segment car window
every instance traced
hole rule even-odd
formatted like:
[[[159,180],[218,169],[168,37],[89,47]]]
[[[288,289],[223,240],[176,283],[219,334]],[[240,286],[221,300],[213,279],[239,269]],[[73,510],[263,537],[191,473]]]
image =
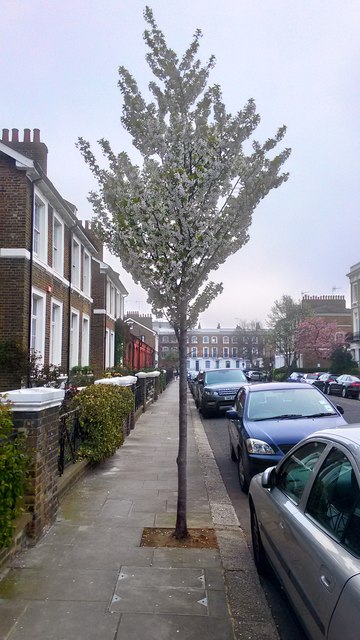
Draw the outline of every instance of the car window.
[[[300,388],[272,389],[266,389],[258,391],[254,389],[251,393],[247,407],[247,416],[249,420],[262,420],[294,416],[301,417],[334,415],[335,411],[334,407],[323,395],[317,388],[312,385],[305,384]]]
[[[277,477],[277,487],[298,504],[300,502],[305,486],[310,475],[326,445],[322,442],[310,442],[298,448],[283,464],[280,472]]]
[[[348,526],[347,526],[344,534],[343,543],[351,552],[360,557],[360,496],[355,507],[349,519]]]
[[[236,397],[235,404],[235,408],[241,417],[243,415],[245,402],[246,394],[244,390],[240,390],[237,395]]]
[[[344,535],[360,495],[358,482],[351,464],[347,456],[335,446],[330,452],[320,469],[314,483],[310,494],[306,511],[311,516],[323,527],[331,533],[340,541]],[[353,519],[352,530],[359,526],[359,518]],[[352,533],[349,539],[353,540]]]
[[[242,370],[223,368],[225,369],[217,369],[209,371],[205,373],[205,384],[230,384],[235,383],[247,382],[246,377]]]

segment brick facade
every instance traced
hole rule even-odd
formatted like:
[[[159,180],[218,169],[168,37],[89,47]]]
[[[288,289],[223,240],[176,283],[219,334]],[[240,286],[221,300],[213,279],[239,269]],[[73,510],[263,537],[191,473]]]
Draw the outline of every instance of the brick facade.
[[[11,141],[8,129],[3,129],[0,153],[0,342],[13,340],[29,351],[33,348],[41,357],[41,364],[47,366],[56,365],[66,374],[73,365],[89,364],[100,373],[114,362],[115,322],[117,317],[123,317],[125,290],[117,273],[104,263],[102,245],[88,224],[82,225],[76,215],[76,207],[62,198],[47,176],[47,146],[40,141],[40,131],[34,130],[32,140],[30,130],[24,130],[24,139],[20,142],[18,131],[13,128]],[[20,375],[0,368],[0,392],[21,386]]]

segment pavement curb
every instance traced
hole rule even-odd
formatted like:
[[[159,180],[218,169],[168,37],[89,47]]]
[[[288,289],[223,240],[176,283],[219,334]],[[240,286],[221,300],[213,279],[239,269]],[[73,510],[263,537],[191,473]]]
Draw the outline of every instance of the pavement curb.
[[[189,405],[189,414],[193,427],[201,466],[203,470],[206,488],[208,495],[212,518],[218,542],[221,561],[224,574],[225,587],[229,610],[233,625],[235,640],[279,640],[279,635],[258,577],[257,572],[242,529],[225,487],[206,434],[194,403],[190,400]]]

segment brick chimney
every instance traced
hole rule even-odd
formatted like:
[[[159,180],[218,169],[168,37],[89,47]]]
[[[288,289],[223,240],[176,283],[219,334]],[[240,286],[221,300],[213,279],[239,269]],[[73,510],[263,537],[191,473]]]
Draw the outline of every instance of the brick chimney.
[[[33,129],[33,138],[31,141],[31,133],[30,129],[24,129],[23,141],[19,141],[19,129],[12,128],[11,141],[9,135],[9,129],[2,129],[2,142],[15,150],[32,159],[38,162],[46,175],[47,172],[47,158],[48,150],[45,144],[40,141],[40,129]]]

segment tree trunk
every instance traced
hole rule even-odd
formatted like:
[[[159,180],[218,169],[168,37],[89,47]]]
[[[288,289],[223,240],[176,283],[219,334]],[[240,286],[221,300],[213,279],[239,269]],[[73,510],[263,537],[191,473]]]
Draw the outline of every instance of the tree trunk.
[[[184,303],[180,312],[179,341],[179,369],[180,373],[179,380],[179,444],[177,461],[178,469],[178,490],[177,513],[176,526],[174,535],[178,539],[182,539],[188,536],[187,523],[187,347],[186,306]]]

